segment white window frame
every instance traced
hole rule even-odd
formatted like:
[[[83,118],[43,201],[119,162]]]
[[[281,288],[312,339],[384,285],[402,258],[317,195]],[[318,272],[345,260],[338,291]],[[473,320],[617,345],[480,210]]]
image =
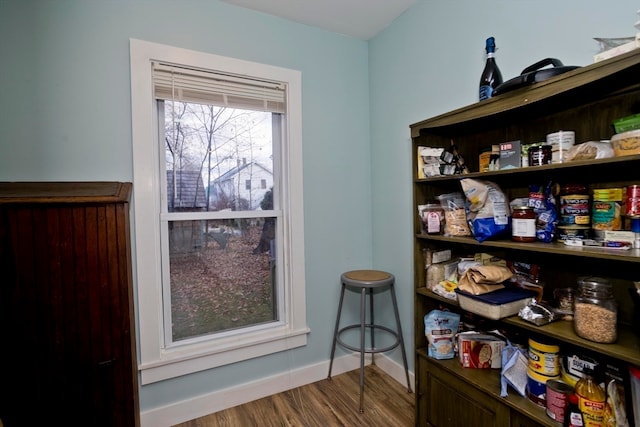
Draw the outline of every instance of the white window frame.
[[[134,39],[130,39],[133,164],[133,216],[138,329],[139,349],[139,367],[142,385],[306,345],[309,331],[306,321],[303,197],[302,182],[301,75],[298,71],[179,48]],[[284,295],[277,299],[284,304],[284,317],[277,322],[258,328],[247,328],[231,333],[218,335],[216,339],[171,346],[165,346],[163,324],[160,206],[160,186],[163,182],[159,172],[160,152],[153,96],[152,61],[161,61],[282,82],[287,85],[287,107],[283,143],[281,149],[281,170],[278,175],[282,188],[281,204],[283,216],[279,223],[283,228],[283,240],[279,254],[282,258],[278,280],[282,280]]]

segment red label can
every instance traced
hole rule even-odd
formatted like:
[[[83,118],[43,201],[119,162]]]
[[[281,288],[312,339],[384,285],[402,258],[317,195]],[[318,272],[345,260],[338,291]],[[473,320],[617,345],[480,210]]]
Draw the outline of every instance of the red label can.
[[[573,388],[568,384],[558,380],[550,380],[546,382],[546,412],[549,417],[557,421],[562,422],[564,421],[565,412],[569,402],[569,395],[573,392]]]
[[[626,213],[627,216],[640,216],[640,185],[631,185],[627,187]]]

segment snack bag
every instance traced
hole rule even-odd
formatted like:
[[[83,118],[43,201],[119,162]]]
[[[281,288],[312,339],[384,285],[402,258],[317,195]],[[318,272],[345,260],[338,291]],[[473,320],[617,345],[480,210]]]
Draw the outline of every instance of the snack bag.
[[[511,214],[509,204],[506,196],[496,183],[467,178],[460,181],[464,193],[470,205],[467,217],[471,224],[474,237],[477,241],[481,242],[490,238],[499,237],[511,231]]]
[[[455,337],[458,331],[458,327],[460,322],[460,315],[452,312],[437,310],[433,310],[424,317],[425,332],[428,342],[428,355],[433,358],[438,359],[451,359],[455,357]]]
[[[552,193],[552,188],[553,184],[549,182],[546,187],[535,184],[529,186],[529,201],[528,206],[533,207],[536,215],[536,236],[537,240],[548,243],[552,241],[556,234],[558,219],[557,210],[554,197]]]

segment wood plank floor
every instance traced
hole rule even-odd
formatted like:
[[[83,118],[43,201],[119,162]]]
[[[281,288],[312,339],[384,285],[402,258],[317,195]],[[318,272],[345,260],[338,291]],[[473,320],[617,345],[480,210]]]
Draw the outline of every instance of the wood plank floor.
[[[369,365],[365,369],[364,414],[359,414],[359,371],[355,370],[323,380],[193,420],[180,424],[174,427],[287,427],[335,427],[342,426],[393,427],[414,426],[414,394],[408,392],[406,386],[399,383],[377,367]]]

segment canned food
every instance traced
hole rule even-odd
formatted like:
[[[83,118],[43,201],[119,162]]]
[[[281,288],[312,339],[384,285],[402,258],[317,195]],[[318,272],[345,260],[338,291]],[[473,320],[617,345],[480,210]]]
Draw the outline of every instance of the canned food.
[[[561,187],[559,199],[559,204],[560,220],[559,225],[573,225],[588,226],[590,223],[590,212],[591,214],[590,200],[586,186],[581,184],[566,184]]]
[[[530,370],[539,375],[550,377],[559,377],[560,371],[559,346],[555,345],[541,343],[533,340],[534,339],[529,339],[529,370]]]
[[[620,230],[622,225],[621,214],[623,195],[624,188],[611,188],[609,189],[598,189],[593,191],[592,218],[592,228],[595,230]]]
[[[569,402],[569,396],[573,391],[573,387],[559,380],[550,380],[546,382],[546,392],[545,396],[546,404],[546,412],[549,417],[557,421],[562,422],[564,421],[565,412]]]
[[[627,187],[626,212],[626,216],[640,216],[640,185],[631,185]]]

